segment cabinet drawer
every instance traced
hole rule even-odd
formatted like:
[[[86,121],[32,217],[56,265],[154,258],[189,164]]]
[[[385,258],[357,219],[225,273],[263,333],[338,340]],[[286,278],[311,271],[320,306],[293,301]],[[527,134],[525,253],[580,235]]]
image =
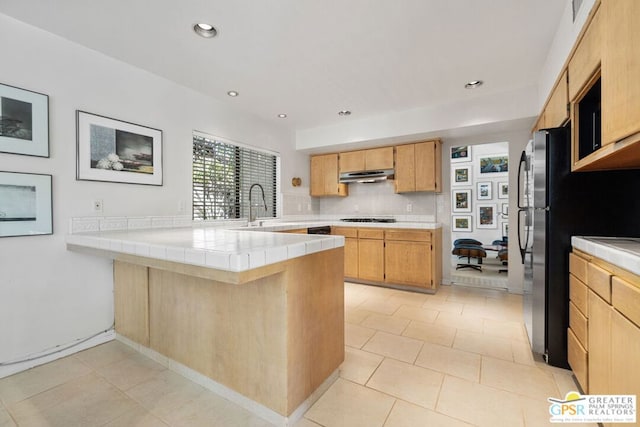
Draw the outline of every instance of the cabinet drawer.
[[[569,288],[570,300],[581,312],[584,316],[588,318],[588,289],[586,285],[571,273],[569,276]]]
[[[640,326],[640,288],[618,277],[614,276],[612,279],[612,306],[637,325]]]
[[[588,320],[571,301],[569,304],[569,322],[570,328],[577,338],[578,340],[585,349],[588,348]]]
[[[569,253],[569,268],[570,272],[584,283],[588,282],[587,281],[587,262],[585,259],[578,256],[573,253]]]
[[[568,341],[568,361],[580,385],[585,392],[588,392],[588,366],[587,351],[582,346],[571,329],[567,329]]]
[[[358,229],[358,238],[365,239],[378,239],[382,240],[384,237],[384,230],[380,229]]]
[[[331,227],[331,234],[334,235],[341,235],[345,237],[352,238],[357,238],[357,230],[356,228],[336,227]]]
[[[413,230],[385,230],[385,240],[407,241],[426,242],[431,242],[431,232],[427,231]]]
[[[588,279],[586,283],[588,287],[609,303],[611,303],[611,273],[591,263],[588,263],[587,274]]]

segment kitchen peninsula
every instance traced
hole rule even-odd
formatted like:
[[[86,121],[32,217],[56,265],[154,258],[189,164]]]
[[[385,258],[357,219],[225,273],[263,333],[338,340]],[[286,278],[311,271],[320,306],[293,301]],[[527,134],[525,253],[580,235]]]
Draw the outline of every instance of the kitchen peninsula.
[[[284,424],[303,412],[315,390],[336,378],[336,371],[344,359],[344,335],[343,236],[312,236],[295,234],[224,229],[210,225],[178,228],[108,231],[72,234],[67,237],[67,249],[114,259],[115,327],[118,335],[169,359],[169,366],[175,362],[209,378],[230,391],[225,396],[274,421]]]

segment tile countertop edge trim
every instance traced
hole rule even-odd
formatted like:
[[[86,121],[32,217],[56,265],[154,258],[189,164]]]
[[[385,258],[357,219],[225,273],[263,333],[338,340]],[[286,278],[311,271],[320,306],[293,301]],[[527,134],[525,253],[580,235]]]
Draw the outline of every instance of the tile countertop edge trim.
[[[618,248],[615,245],[616,238],[572,236],[571,241],[573,248],[577,249],[595,257],[599,258],[613,265],[640,276],[640,255],[636,255],[624,249]],[[610,240],[612,243],[603,243],[595,241],[595,239],[606,240]],[[640,254],[640,240],[637,247]],[[628,240],[621,237],[619,240]]]

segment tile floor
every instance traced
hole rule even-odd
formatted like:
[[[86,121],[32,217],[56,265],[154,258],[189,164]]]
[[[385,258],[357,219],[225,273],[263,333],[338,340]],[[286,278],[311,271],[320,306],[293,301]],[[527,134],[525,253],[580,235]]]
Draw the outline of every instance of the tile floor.
[[[435,296],[382,288],[345,283],[346,354],[339,378],[307,412],[295,427],[340,426],[350,427],[469,426],[549,426],[547,397],[563,397],[567,391],[576,389],[569,371],[549,367],[533,359],[522,324],[521,297],[494,290],[448,286],[442,287]],[[0,380],[0,427],[19,426],[224,426],[264,427],[271,425],[116,341],[114,341]]]

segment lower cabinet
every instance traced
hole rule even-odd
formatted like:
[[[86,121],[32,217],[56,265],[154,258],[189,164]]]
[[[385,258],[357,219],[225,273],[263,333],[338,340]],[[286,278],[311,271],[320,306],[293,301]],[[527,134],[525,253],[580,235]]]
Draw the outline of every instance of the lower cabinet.
[[[568,343],[569,363],[584,392],[593,395],[640,395],[640,277],[589,255],[575,251],[571,255],[570,307],[574,309],[574,317],[570,316],[570,327],[568,331]],[[577,335],[583,334],[582,329],[586,325],[587,337],[581,341]],[[583,284],[587,291],[587,305],[584,304]],[[577,276],[587,281],[584,284]]]
[[[344,270],[345,278],[355,281],[416,287],[436,291],[441,281],[441,229],[427,230],[403,229],[385,229],[342,227],[332,227],[332,234],[345,236],[344,259],[345,263]]]

